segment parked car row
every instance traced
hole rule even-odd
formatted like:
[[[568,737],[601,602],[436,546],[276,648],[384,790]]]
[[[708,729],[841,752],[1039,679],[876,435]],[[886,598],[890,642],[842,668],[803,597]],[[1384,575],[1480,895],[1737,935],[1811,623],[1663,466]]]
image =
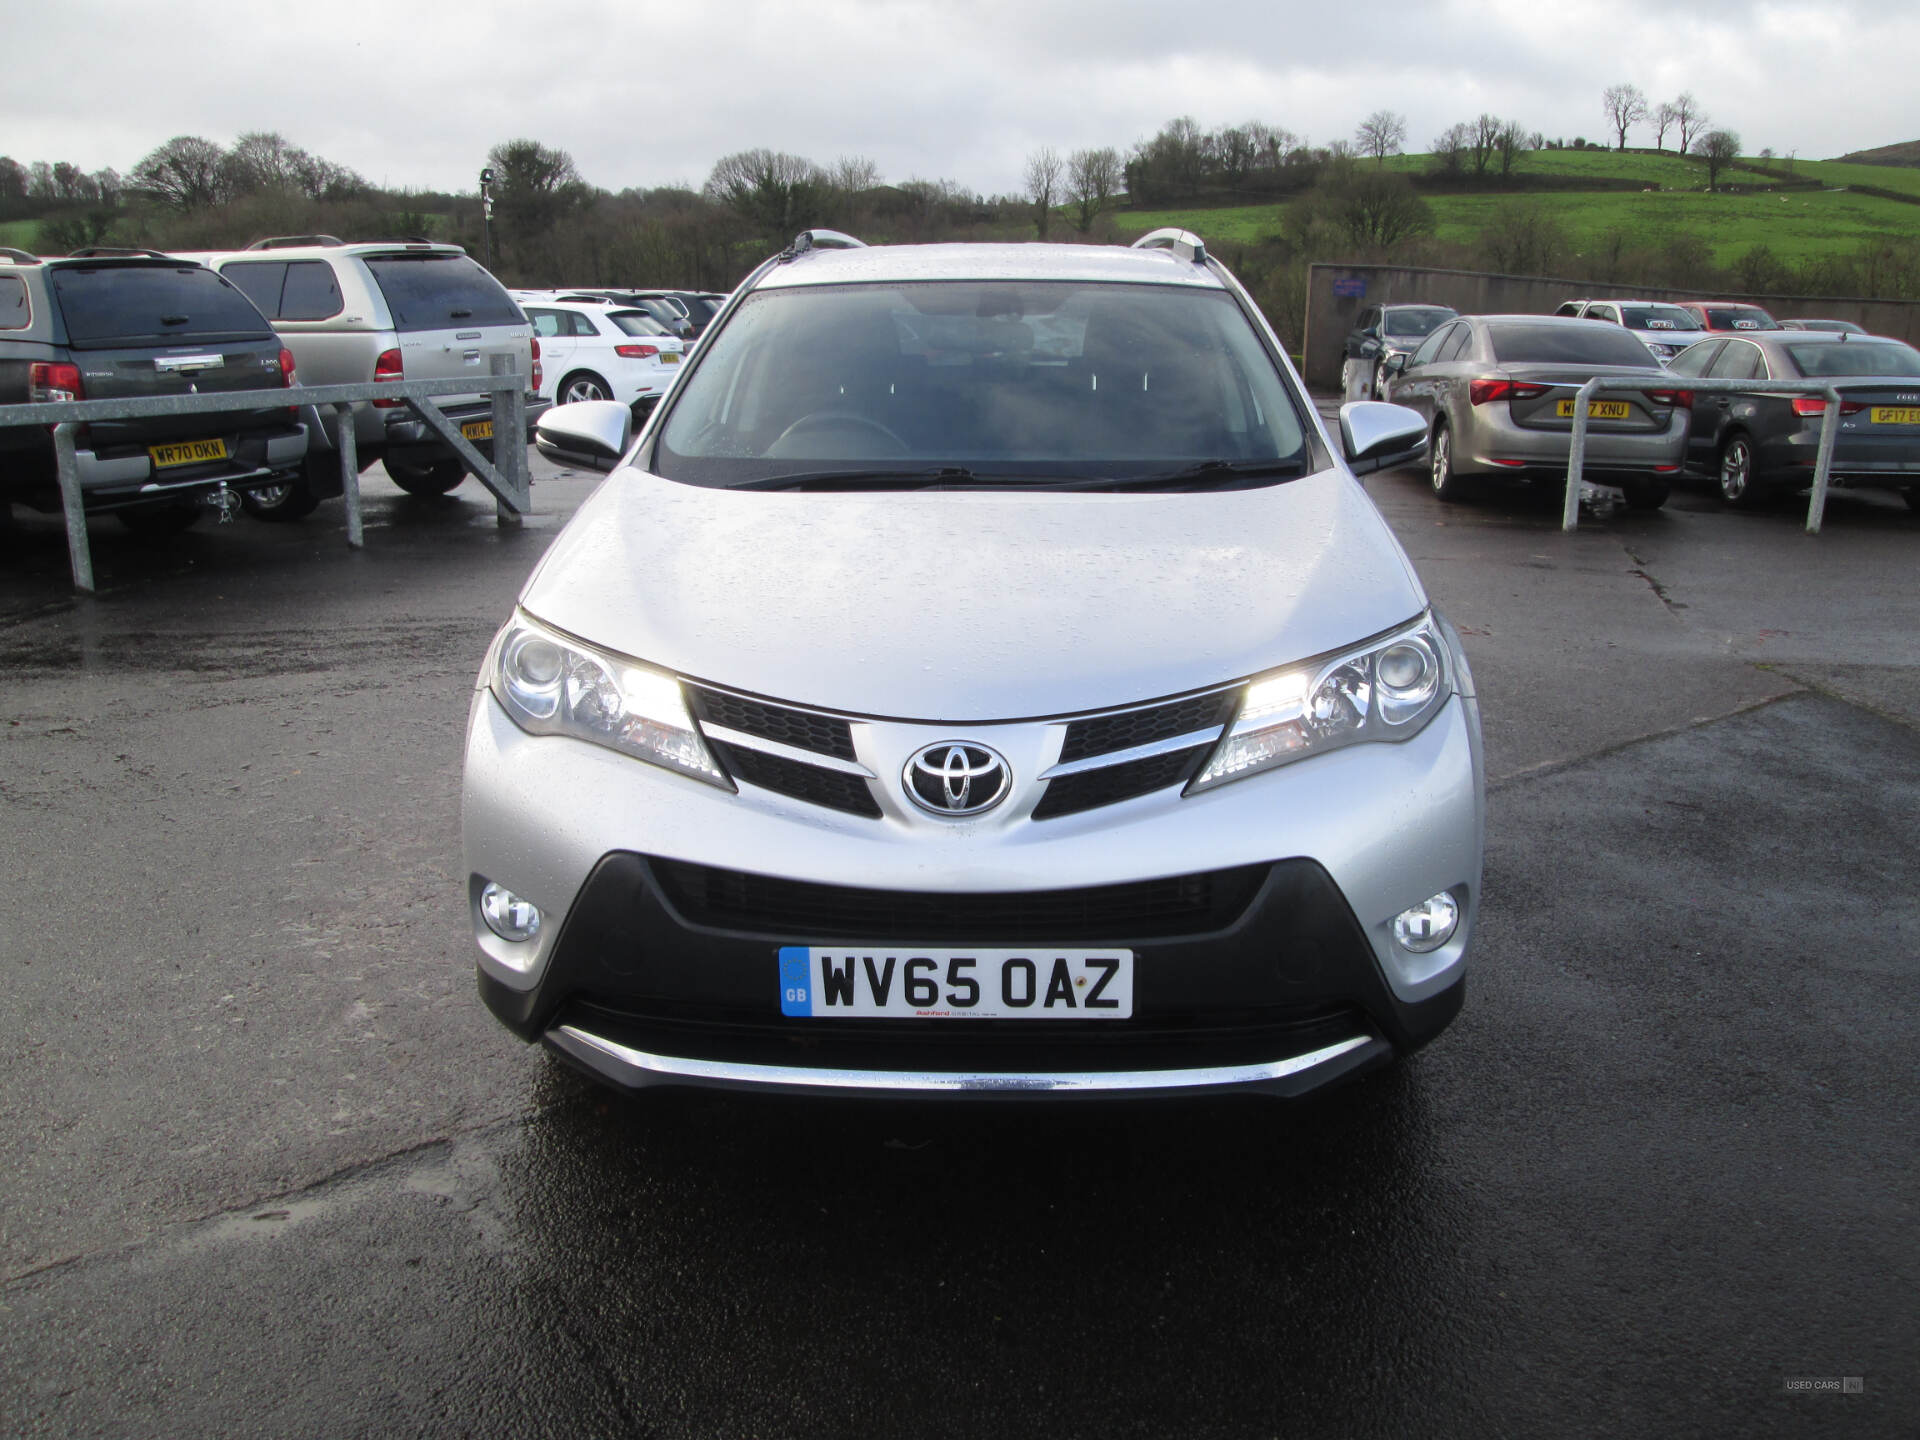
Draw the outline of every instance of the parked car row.
[[[545,377],[538,393],[546,401],[564,404],[595,400],[615,400],[635,410],[638,419],[658,400],[680,367],[686,343],[648,310],[596,298],[583,298],[576,292],[518,290],[511,292],[528,317],[542,347]]]
[[[1566,473],[1577,390],[1595,376],[1644,381],[1589,401],[1585,473],[1620,488],[1632,508],[1658,508],[1683,472],[1710,477],[1730,505],[1752,505],[1773,491],[1811,483],[1826,404],[1823,397],[1709,392],[1685,385],[1688,377],[1722,380],[1846,379],[1830,473],[1831,484],[1895,489],[1920,509],[1920,351],[1898,340],[1869,336],[1845,322],[1806,320],[1789,329],[1757,305],[1610,299],[1567,301],[1556,315],[1452,316],[1407,353],[1389,345],[1387,327],[1396,311],[1430,312],[1438,307],[1383,306],[1362,314],[1348,341],[1347,395],[1354,394],[1353,363],[1379,355],[1367,392],[1420,412],[1429,422],[1428,460],[1433,491],[1443,500],[1463,499],[1500,477],[1559,483]],[[1372,353],[1359,349],[1369,338],[1380,343]]]

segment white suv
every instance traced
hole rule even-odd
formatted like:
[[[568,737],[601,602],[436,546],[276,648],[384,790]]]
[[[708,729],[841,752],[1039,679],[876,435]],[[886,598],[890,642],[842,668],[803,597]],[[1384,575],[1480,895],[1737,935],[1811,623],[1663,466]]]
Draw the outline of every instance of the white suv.
[[[527,315],[540,342],[545,379],[539,393],[543,399],[563,404],[613,399],[644,416],[679,372],[685,350],[682,341],[644,311],[612,302],[557,299],[552,291],[517,290],[510,292]]]
[[[1478,704],[1459,643],[1354,475],[1421,455],[1425,422],[1391,404],[1347,404],[1333,440],[1256,306],[1192,235],[1159,231],[1135,247],[964,244],[873,248],[811,232],[746,280],[630,449],[626,409],[606,402],[554,408],[537,428],[543,452],[613,470],[553,544],[487,654],[471,705],[464,774],[465,859],[483,999],[508,1027],[615,1085],[685,1084],[839,1093],[1300,1093],[1418,1048],[1457,1013],[1480,888],[1484,804]]]

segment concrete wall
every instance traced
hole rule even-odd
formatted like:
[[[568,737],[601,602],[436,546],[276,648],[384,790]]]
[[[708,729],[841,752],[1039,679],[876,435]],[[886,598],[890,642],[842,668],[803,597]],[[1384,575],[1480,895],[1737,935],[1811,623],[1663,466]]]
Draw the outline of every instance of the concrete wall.
[[[1643,298],[1661,300],[1716,298],[1757,302],[1777,317],[1812,316],[1854,320],[1870,331],[1920,344],[1920,302],[1856,300],[1812,297],[1749,297],[1561,279],[1384,265],[1310,265],[1304,339],[1304,374],[1310,384],[1331,387],[1339,385],[1344,340],[1360,310],[1370,303],[1436,303],[1464,313],[1550,313],[1569,298]]]

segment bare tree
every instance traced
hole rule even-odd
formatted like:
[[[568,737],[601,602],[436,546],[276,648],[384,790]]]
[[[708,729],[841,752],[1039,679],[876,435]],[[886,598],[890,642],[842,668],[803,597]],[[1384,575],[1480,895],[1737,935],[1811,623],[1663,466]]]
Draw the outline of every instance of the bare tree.
[[[1410,180],[1402,174],[1374,170],[1354,172],[1333,198],[1331,208],[1333,217],[1354,244],[1364,250],[1388,250],[1406,238],[1432,232],[1435,220],[1430,206],[1415,191]]]
[[[28,169],[8,156],[0,155],[0,201],[22,201],[28,194]]]
[[[1679,130],[1679,151],[1683,154],[1692,153],[1694,137],[1711,123],[1707,114],[1690,92],[1682,92],[1672,103],[1674,112],[1673,119]]]
[[[1281,127],[1272,126],[1260,121],[1250,121],[1241,127],[1249,136],[1256,150],[1256,167],[1273,173],[1279,171],[1290,153],[1299,142],[1291,132]]]
[[[1035,206],[1035,218],[1039,238],[1044,241],[1048,235],[1052,209],[1061,190],[1063,175],[1063,164],[1055,150],[1049,145],[1030,155],[1026,164],[1025,174],[1026,196]]]
[[[1603,110],[1617,134],[1619,150],[1624,150],[1627,130],[1631,125],[1645,121],[1649,114],[1647,102],[1642,92],[1635,85],[1623,84],[1607,87],[1603,95]]]
[[[1528,134],[1517,120],[1502,123],[1494,138],[1494,145],[1499,165],[1500,174],[1503,179],[1509,178],[1517,165],[1520,156],[1530,148]]]
[[[1456,176],[1463,172],[1465,157],[1470,147],[1470,132],[1468,126],[1457,122],[1433,140],[1431,147],[1435,169],[1441,175]]]
[[[1382,109],[1370,114],[1355,131],[1355,143],[1360,152],[1373,157],[1377,164],[1383,163],[1386,155],[1400,153],[1407,134],[1406,116]]]
[[[846,195],[855,195],[879,185],[881,176],[877,163],[870,158],[862,156],[842,156],[828,170],[830,182],[834,189]]]
[[[1697,141],[1693,152],[1706,162],[1709,172],[1708,190],[1713,191],[1716,187],[1718,173],[1736,159],[1740,151],[1740,141],[1737,133],[1724,129],[1717,129],[1708,132]]]
[[[1654,108],[1650,117],[1656,131],[1656,151],[1662,150],[1664,145],[1664,137],[1668,130],[1675,125],[1679,117],[1678,107],[1674,101],[1662,101]]]
[[[1484,176],[1491,166],[1497,152],[1499,140],[1503,125],[1499,118],[1489,113],[1482,113],[1469,128],[1469,150],[1475,176]]]
[[[728,155],[716,163],[703,189],[707,198],[730,208],[766,235],[786,239],[815,221],[829,183],[826,173],[805,157],[760,148]]]
[[[1095,219],[1112,203],[1121,183],[1121,162],[1117,151],[1110,147],[1077,150],[1069,157],[1065,195],[1076,208],[1076,226],[1081,233],[1089,232]]]
[[[135,166],[130,180],[133,186],[148,192],[166,206],[182,213],[207,208],[227,198],[223,170],[225,151],[216,143],[197,136],[176,136],[151,152]]]
[[[1243,127],[1225,127],[1212,137],[1213,158],[1220,176],[1231,194],[1238,195],[1256,161],[1258,154],[1254,137]]]

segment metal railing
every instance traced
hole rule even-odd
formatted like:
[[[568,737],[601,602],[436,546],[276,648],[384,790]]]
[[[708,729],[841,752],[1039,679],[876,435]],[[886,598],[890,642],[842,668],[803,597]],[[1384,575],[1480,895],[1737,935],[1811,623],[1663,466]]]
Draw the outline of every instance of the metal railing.
[[[1808,534],[1818,534],[1823,520],[1843,386],[1884,385],[1885,381],[1841,379],[1764,380],[1708,379],[1665,374],[1651,383],[1652,388],[1686,390],[1697,393],[1747,395],[1812,395],[1826,398],[1806,525]],[[1597,394],[1640,392],[1650,388],[1649,379],[1603,375],[1589,380],[1580,387],[1573,402],[1573,424],[1563,514],[1563,532],[1577,528],[1591,401]]]
[[[321,386],[297,386],[287,389],[0,405],[0,425],[44,424],[52,427],[74,586],[85,593],[95,589],[84,496],[79,479],[74,433],[81,424],[101,420],[224,413],[240,408],[331,407],[338,416],[337,446],[346,512],[347,544],[354,549],[364,545],[357,448],[352,409],[355,403],[381,399],[400,400],[440,439],[449,445],[496,499],[497,520],[501,525],[517,525],[531,507],[527,454],[525,382],[511,356],[494,355],[490,375]],[[490,462],[431,401],[433,396],[490,394],[494,459]]]

